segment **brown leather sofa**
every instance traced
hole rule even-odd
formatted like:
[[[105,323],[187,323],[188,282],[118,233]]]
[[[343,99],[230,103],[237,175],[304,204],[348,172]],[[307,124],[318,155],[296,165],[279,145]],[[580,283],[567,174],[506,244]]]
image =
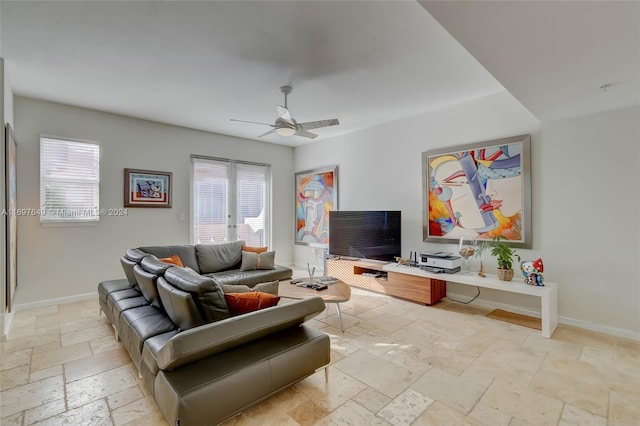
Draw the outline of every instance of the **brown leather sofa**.
[[[216,424],[324,367],[329,364],[329,339],[327,335],[303,324],[325,309],[324,301],[317,297],[284,304],[237,316],[231,316],[219,282],[252,286],[260,282],[291,276],[291,269],[283,267],[265,271],[237,271],[236,282],[232,279],[236,266],[234,252],[242,245],[237,242],[204,248],[199,252],[214,256],[206,260],[198,256],[195,246],[173,246],[130,249],[121,259],[127,279],[104,281],[98,285],[100,307],[114,327],[117,339],[121,339],[140,375],[169,424],[182,426]],[[167,257],[178,253],[187,269],[160,262],[157,256]],[[203,275],[200,260],[220,266],[221,270]]]

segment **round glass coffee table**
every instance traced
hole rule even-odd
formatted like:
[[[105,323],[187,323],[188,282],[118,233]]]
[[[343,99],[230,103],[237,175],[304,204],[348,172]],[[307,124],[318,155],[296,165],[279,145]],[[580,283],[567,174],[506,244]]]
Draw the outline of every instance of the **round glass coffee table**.
[[[328,285],[326,290],[317,290],[292,284],[290,280],[286,281],[280,281],[278,295],[282,297],[294,299],[302,299],[312,297],[321,297],[325,303],[335,303],[336,305],[340,321],[341,331],[344,331],[340,306],[340,303],[350,301],[351,289],[347,284],[341,281],[338,281]]]

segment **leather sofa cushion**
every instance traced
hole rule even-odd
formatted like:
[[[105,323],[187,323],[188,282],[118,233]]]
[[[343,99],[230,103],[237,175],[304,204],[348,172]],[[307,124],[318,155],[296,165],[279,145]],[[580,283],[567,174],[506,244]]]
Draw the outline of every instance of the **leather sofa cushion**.
[[[173,265],[159,260],[159,259],[154,256],[147,256],[140,262],[140,266],[146,271],[150,273],[154,274],[158,276],[163,275],[166,270]]]
[[[158,258],[166,258],[174,255],[178,255],[184,265],[193,269],[197,272],[201,272],[196,255],[195,249],[193,245],[173,245],[171,246],[158,246],[140,247],[139,249]]]
[[[237,285],[219,284],[221,288],[225,294],[230,293],[245,293],[254,291],[257,292],[262,292],[278,296],[279,285],[279,281],[275,281],[256,284],[253,288],[245,285]]]
[[[231,270],[208,274],[205,275],[212,278],[219,284],[238,284],[245,285],[252,287],[259,283],[278,280],[286,280],[291,278],[292,274],[292,270],[287,267],[276,265],[274,270],[264,270],[242,271],[238,269]]]
[[[224,319],[230,317],[230,313],[222,290],[212,278],[201,275],[193,271],[187,269],[175,267],[171,267],[165,273],[164,278],[169,284],[183,291],[191,294],[203,316],[203,320],[207,323]]]
[[[178,326],[180,330],[186,330],[201,325],[205,323],[201,314],[197,307],[195,302],[191,294],[171,286],[163,277],[159,277],[157,281],[157,289],[164,308],[171,321]]]
[[[194,246],[200,267],[200,273],[204,274],[238,268],[242,259],[242,246],[246,243],[242,240],[221,244],[198,244]]]
[[[147,253],[138,249],[132,248],[134,249],[128,249],[126,252],[125,257],[130,260],[134,262],[139,264],[142,260],[145,257],[149,255],[149,253]]]
[[[125,256],[121,256],[120,261],[126,276],[127,280],[132,288],[137,288],[137,283],[135,277],[133,273],[133,268],[136,264],[136,262],[129,259]]]
[[[147,271],[140,265],[136,265],[134,268],[134,274],[138,283],[140,291],[149,304],[157,308],[162,308],[162,303],[158,294],[156,280],[157,282],[158,275]],[[171,265],[166,264],[167,266]]]
[[[261,338],[276,332],[301,324],[317,315],[326,308],[322,298],[314,297],[249,313],[184,331],[171,338],[155,355],[159,368],[163,370],[171,370],[199,359],[210,356]]]

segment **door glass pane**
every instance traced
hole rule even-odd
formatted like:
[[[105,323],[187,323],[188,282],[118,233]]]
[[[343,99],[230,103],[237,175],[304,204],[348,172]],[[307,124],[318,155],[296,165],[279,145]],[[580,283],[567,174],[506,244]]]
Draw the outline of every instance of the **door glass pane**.
[[[193,192],[193,233],[194,243],[210,243],[227,241],[228,193],[229,186],[228,173],[228,164],[200,160],[194,161]]]
[[[263,166],[259,166],[242,164],[236,164],[236,212],[237,234],[238,239],[245,241],[247,245],[256,246],[265,246],[265,212],[266,176],[267,168]]]

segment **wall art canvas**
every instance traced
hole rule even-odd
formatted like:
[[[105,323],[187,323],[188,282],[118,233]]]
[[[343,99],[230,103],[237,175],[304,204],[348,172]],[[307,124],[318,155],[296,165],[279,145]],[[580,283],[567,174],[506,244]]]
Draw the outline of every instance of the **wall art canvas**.
[[[327,248],[329,243],[329,212],[338,209],[337,166],[331,166],[295,173],[295,244]]]
[[[7,312],[11,312],[12,308],[12,301],[17,285],[17,217],[16,213],[17,209],[17,143],[13,132],[9,123],[6,124],[5,145],[5,185],[6,183],[5,192],[7,214],[5,215],[6,237],[6,307]]]
[[[124,174],[124,207],[171,207],[171,185],[172,173],[145,170],[129,169],[125,169]]]
[[[462,236],[479,240],[490,240],[499,235],[517,247],[529,248],[531,244],[530,159],[530,135],[517,136],[456,147],[423,152],[422,156],[423,182],[423,239],[427,242],[457,243]]]

